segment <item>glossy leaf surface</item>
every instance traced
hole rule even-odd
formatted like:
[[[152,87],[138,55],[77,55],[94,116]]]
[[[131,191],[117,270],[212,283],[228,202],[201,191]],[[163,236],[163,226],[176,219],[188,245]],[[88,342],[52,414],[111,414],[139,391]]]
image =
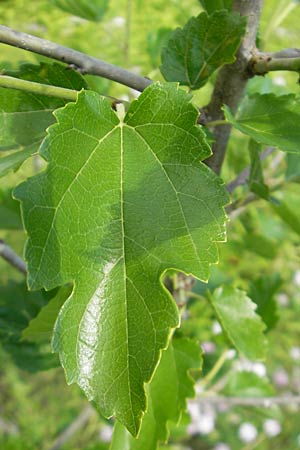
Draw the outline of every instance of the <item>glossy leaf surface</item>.
[[[130,107],[124,119],[118,117],[106,100],[94,92],[86,91],[80,93],[76,104],[70,104],[55,113],[58,123],[51,127],[42,149],[42,155],[49,163],[47,171],[30,179],[17,188],[16,195],[22,202],[23,217],[29,237],[26,252],[29,271],[28,283],[33,290],[43,286],[48,289],[69,282],[74,282],[73,292],[62,308],[55,328],[54,347],[59,353],[69,383],[77,382],[89,398],[94,400],[105,417],[115,414],[133,435],[137,434],[146,404],[143,384],[150,380],[160,356],[160,350],[167,346],[170,330],[178,325],[178,315],[175,303],[161,282],[162,275],[168,268],[176,268],[204,280],[208,278],[210,264],[218,260],[216,241],[225,241],[225,216],[223,207],[228,201],[228,196],[220,179],[199,161],[208,156],[210,152],[201,129],[196,123],[198,112],[189,102],[190,97],[176,86],[152,84]]]
[[[202,362],[200,346],[194,341],[184,338],[173,338],[167,350],[162,353],[162,357],[153,379],[147,389],[148,397],[148,409],[143,419],[141,430],[137,439],[133,438],[121,424],[117,422],[115,426],[114,434],[110,450],[123,450],[127,448],[131,450],[157,450],[159,442],[166,442],[168,438],[168,431],[167,424],[169,420],[176,424],[180,418],[181,413],[186,407],[186,399],[194,396],[194,384],[193,380],[188,373],[190,369],[200,369]]]
[[[178,81],[180,84],[188,86],[192,89],[198,89],[204,85],[215,70],[225,64],[233,62],[239,45],[245,29],[245,19],[236,13],[231,13],[225,10],[215,12],[209,17],[205,12],[196,17],[192,17],[183,28],[177,28],[172,34],[166,46],[162,51],[162,64],[160,68],[162,74],[167,81]]]
[[[266,347],[266,340],[264,334],[265,326],[259,315],[255,314],[256,305],[247,297],[245,292],[230,286],[225,286],[215,290],[213,294],[209,297],[210,301],[221,324],[231,343],[236,347],[238,351],[251,360],[265,359]]]
[[[293,94],[278,96],[274,94],[268,94],[260,95],[256,94],[243,100],[235,116],[231,112],[228,107],[224,106],[225,117],[233,126],[242,132],[250,136],[255,140],[260,143],[277,147],[285,151],[293,153],[300,153],[300,130],[299,126],[300,116],[300,105],[299,98]]]

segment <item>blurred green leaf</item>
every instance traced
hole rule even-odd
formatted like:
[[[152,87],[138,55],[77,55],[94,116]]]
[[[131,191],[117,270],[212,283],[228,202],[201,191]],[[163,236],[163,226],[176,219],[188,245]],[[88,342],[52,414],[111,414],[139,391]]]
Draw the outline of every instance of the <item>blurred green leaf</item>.
[[[113,438],[110,450],[157,450],[159,442],[166,442],[169,434],[168,429],[168,422],[171,421],[175,423],[179,421],[182,412],[186,407],[186,399],[194,396],[194,380],[188,375],[191,369],[201,369],[202,361],[200,346],[197,342],[184,338],[173,338],[167,350],[163,351],[160,362],[153,378],[150,384],[147,388],[148,398],[148,409],[143,419],[141,430],[137,439],[133,438],[127,431],[125,427],[118,422],[116,422]]]
[[[172,28],[160,28],[157,30],[153,30],[148,33],[147,38],[147,51],[150,57],[150,60],[153,68],[155,69],[159,66],[162,48],[166,45],[171,33],[172,33]]]
[[[300,155],[296,154],[287,154],[286,157],[287,164],[286,173],[286,179],[289,181],[300,182]]]
[[[192,17],[183,28],[177,28],[172,34],[166,46],[162,51],[162,64],[160,68],[162,74],[167,81],[178,81],[180,84],[188,86],[192,89],[198,89],[204,85],[215,70],[228,63],[232,63],[235,59],[235,55],[245,30],[245,18],[237,14],[223,10],[215,12],[210,17],[204,12],[200,14],[197,18]]]
[[[257,305],[256,313],[260,315],[264,322],[267,326],[267,330],[274,328],[279,318],[277,311],[277,305],[276,301],[274,297],[275,293],[279,290],[283,283],[283,281],[278,274],[274,274],[267,276],[262,276],[251,282],[249,288],[249,296]]]
[[[252,398],[261,397],[270,397],[274,395],[275,391],[267,378],[259,376],[255,373],[250,371],[242,371],[238,372],[232,373],[228,379],[227,383],[224,388],[223,393],[228,396],[239,397],[248,397]]]
[[[258,196],[267,200],[269,199],[269,190],[268,186],[264,183],[264,179],[261,161],[260,158],[261,150],[262,146],[254,140],[250,138],[249,144],[249,148],[248,146],[250,157],[250,173],[248,182],[250,190]]]
[[[57,355],[52,354],[50,348],[50,342],[44,345],[38,345],[30,343],[20,342],[22,332],[28,325],[30,320],[38,314],[42,307],[47,304],[47,300],[53,293],[46,293],[42,291],[33,292],[29,292],[25,283],[18,283],[10,281],[6,286],[0,286],[0,342],[5,351],[10,354],[14,361],[19,367],[28,371],[33,372],[59,366],[59,361]]]
[[[72,289],[70,286],[64,286],[59,289],[57,293],[39,312],[37,316],[30,320],[28,327],[23,330],[22,335],[22,340],[24,340],[36,343],[41,342],[51,342],[52,337],[53,333],[53,329],[59,312],[63,304],[71,293]]]
[[[17,201],[12,198],[12,194],[10,189],[2,190],[0,187],[0,229],[19,230],[23,229],[20,212],[20,207]]]
[[[268,145],[278,147],[282,150],[293,153],[300,153],[300,130],[299,126],[300,118],[300,106],[299,97],[293,94],[278,96],[274,94],[267,94],[261,95],[257,94],[252,96],[244,98],[235,116],[226,105],[224,107],[225,117],[234,127],[253,138],[257,142]]]
[[[65,11],[71,14],[88,20],[97,22],[101,20],[104,14],[107,10],[109,2],[108,0],[50,0],[51,3]]]
[[[227,285],[219,288],[209,295],[209,300],[223,329],[231,343],[235,346],[237,350],[250,360],[254,360],[265,359],[266,353],[266,339],[264,334],[265,326],[259,315],[255,313],[256,306],[246,294],[245,292]]]

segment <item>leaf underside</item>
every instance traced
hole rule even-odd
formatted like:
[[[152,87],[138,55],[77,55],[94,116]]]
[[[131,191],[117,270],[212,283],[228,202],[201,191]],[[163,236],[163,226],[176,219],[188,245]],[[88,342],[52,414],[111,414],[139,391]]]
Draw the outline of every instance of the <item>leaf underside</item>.
[[[171,329],[178,326],[178,312],[174,301],[161,282],[163,274],[171,268],[194,274],[198,279],[207,280],[210,264],[218,261],[216,242],[225,240],[225,220],[224,205],[228,203],[228,196],[221,180],[199,160],[209,157],[210,151],[201,128],[196,123],[198,112],[189,102],[190,96],[173,84],[152,84],[130,107],[123,121],[119,119],[106,100],[94,92],[84,91],[78,95],[77,104],[71,103],[55,113],[58,122],[50,128],[40,154],[49,162],[47,170],[23,183],[16,189],[15,194],[22,203],[23,218],[29,238],[26,248],[29,274],[28,282],[31,289],[37,289],[43,286],[47,289],[70,282],[74,285],[73,293],[63,306],[56,322],[53,345],[60,356],[69,383],[77,382],[89,398],[94,400],[105,417],[115,414],[133,435],[137,435],[146,405],[144,383],[149,381],[159,360],[161,349],[166,348]]]

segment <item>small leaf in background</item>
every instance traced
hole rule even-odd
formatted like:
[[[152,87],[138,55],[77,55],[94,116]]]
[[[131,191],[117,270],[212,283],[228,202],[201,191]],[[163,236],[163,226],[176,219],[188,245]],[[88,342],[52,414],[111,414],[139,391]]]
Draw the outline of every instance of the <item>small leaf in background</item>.
[[[206,10],[208,14],[212,14],[215,11],[219,10],[226,9],[230,11],[232,7],[232,4],[233,0],[199,0],[202,7]]]
[[[160,281],[163,273],[170,268],[177,268],[204,280],[208,278],[210,264],[219,260],[216,242],[225,240],[225,220],[224,205],[228,203],[228,195],[221,180],[200,161],[211,154],[203,133],[196,123],[199,111],[189,102],[191,97],[175,85],[155,83],[145,90],[138,99],[132,103],[123,121],[116,115],[108,101],[95,92],[84,91],[79,94],[77,104],[71,103],[55,113],[58,123],[52,126],[42,148],[42,156],[49,162],[47,170],[23,183],[14,191],[22,203],[23,217],[29,237],[26,253],[29,273],[28,282],[32,290],[43,286],[47,289],[73,281],[75,286],[72,294],[61,310],[55,327],[54,348],[59,353],[69,383],[77,382],[89,398],[94,400],[105,417],[115,414],[133,435],[137,434],[146,404],[144,384],[150,380],[160,356],[160,350],[166,347],[171,329],[178,325],[178,311],[175,303]]]
[[[260,316],[255,311],[257,306],[246,294],[245,292],[230,286],[225,286],[217,289],[209,296],[209,300],[224,331],[231,342],[241,354],[251,360],[258,360],[265,359],[266,353],[266,339],[264,334],[265,326]]]
[[[192,17],[183,28],[176,29],[172,34],[166,46],[162,51],[162,64],[160,68],[162,74],[167,81],[178,81],[180,84],[188,86],[192,89],[198,89],[204,85],[215,70],[228,63],[232,63],[235,59],[235,54],[238,48],[245,30],[245,18],[236,13],[224,11],[218,11],[209,16],[204,12],[200,14],[197,18]]]
[[[4,154],[0,158],[0,177],[5,175],[11,170],[15,170],[28,158],[32,155],[37,152],[42,140],[46,134],[46,128],[54,122],[53,110],[65,105],[67,101],[59,99],[12,89],[0,88],[0,152]],[[77,90],[88,87],[81,75],[75,71],[67,69],[63,66],[57,63],[51,64],[41,63],[40,65],[26,64],[22,65],[19,71],[15,72],[7,72],[4,74],[27,80]],[[8,151],[8,155],[4,155]]]
[[[148,396],[148,408],[142,422],[142,426],[139,435],[137,439],[130,436],[125,427],[118,422],[116,423],[112,442],[110,450],[124,450],[127,444],[129,450],[157,450],[159,442],[166,442],[169,434],[168,429],[168,422],[171,421],[176,424],[179,420],[182,412],[186,409],[186,399],[194,396],[194,382],[188,373],[192,369],[201,370],[202,361],[201,352],[199,344],[194,341],[184,338],[173,338],[167,350],[163,351],[161,360],[153,378],[150,384],[147,388]]]
[[[0,187],[0,229],[15,230],[23,230],[22,220],[21,219],[20,210],[18,202],[12,198],[12,194],[10,189],[6,189],[2,190]]]
[[[257,305],[256,313],[260,315],[264,322],[267,326],[267,330],[274,328],[279,318],[277,311],[277,303],[274,297],[284,282],[278,274],[274,274],[270,276],[262,276],[258,278],[250,283],[249,292],[249,296]]]
[[[22,340],[28,341],[36,343],[41,342],[46,342],[50,343],[53,335],[53,331],[56,319],[61,308],[63,304],[70,295],[72,290],[70,286],[64,286],[59,289],[57,293],[39,312],[37,316],[30,320],[28,327],[23,330],[22,335]]]
[[[300,154],[287,154],[286,157],[287,155],[286,162],[287,160],[286,177],[287,181],[291,181],[299,183],[300,181]]]
[[[255,254],[267,259],[272,260],[275,258],[278,252],[278,244],[276,240],[269,239],[265,235],[251,232],[251,233],[248,232],[242,236],[242,241],[240,241],[240,245],[246,249],[246,250],[250,251]]]
[[[52,4],[69,13],[76,16],[92,21],[96,21],[96,22],[100,21],[107,10],[109,1],[107,0],[49,0]]]
[[[52,293],[46,293],[42,291],[32,292],[28,292],[26,283],[18,283],[10,281],[4,286],[0,286],[0,342],[3,348],[13,359],[19,367],[28,371],[33,372],[59,366],[58,356],[51,353],[50,342],[40,345],[24,342],[20,342],[22,331],[27,327],[30,320],[36,316],[47,303],[47,299],[53,295]]]
[[[295,153],[300,153],[300,129],[299,125],[300,119],[300,106],[299,97],[293,94],[278,96],[274,94],[267,94],[261,95],[257,94],[249,97],[245,97],[241,103],[235,116],[232,113],[228,107],[224,106],[225,117],[234,127],[253,138],[257,142],[268,145],[277,147],[284,151]]]
[[[299,235],[300,233],[300,222],[299,209],[297,208],[296,210],[288,203],[283,200],[276,197],[275,196],[276,202],[277,203],[272,204],[272,208],[273,210],[293,231]]]
[[[250,164],[250,173],[248,182],[250,190],[258,196],[266,200],[270,199],[269,198],[269,190],[268,186],[264,183],[264,179],[261,161],[260,159],[261,149],[262,145],[250,138],[249,144]]]
[[[253,372],[249,371],[239,371],[231,374],[229,378],[227,383],[224,388],[223,393],[228,396],[239,397],[248,397],[252,398],[261,397],[272,397],[275,393],[274,389],[266,377],[262,377]]]

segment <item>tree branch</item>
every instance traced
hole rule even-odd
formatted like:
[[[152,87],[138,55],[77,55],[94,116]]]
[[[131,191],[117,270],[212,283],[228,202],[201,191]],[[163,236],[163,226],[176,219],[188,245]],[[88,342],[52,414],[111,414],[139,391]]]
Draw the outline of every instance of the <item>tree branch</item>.
[[[300,72],[300,49],[285,49],[281,51],[276,53],[266,53],[255,51],[252,58],[249,63],[249,71],[254,75],[263,75],[269,72],[274,71],[280,71],[280,70]]]
[[[252,52],[255,47],[256,38],[258,26],[262,5],[262,0],[234,0],[233,9],[244,16],[248,16],[248,21],[245,36],[237,53],[235,63],[230,65],[226,65],[220,70],[212,96],[210,103],[206,108],[208,119],[210,121],[215,121],[224,120],[224,114],[221,107],[225,104],[229,106],[231,110],[235,112],[242,96],[248,80],[250,76],[247,69],[250,60],[252,56]],[[207,161],[207,165],[212,168],[215,172],[220,173],[224,158],[231,130],[231,125],[225,125],[223,126],[214,128],[214,132],[215,142],[213,146],[213,154]]]
[[[0,256],[5,260],[11,265],[17,269],[23,274],[26,275],[27,271],[25,262],[6,244],[5,244],[3,240],[0,240]]]
[[[117,66],[110,64],[98,59],[66,47],[57,44],[25,33],[16,31],[10,28],[0,25],[0,42],[45,56],[68,64],[72,64],[81,69],[82,73],[100,76],[130,87],[139,91],[142,91],[153,82],[148,79],[130,72]]]

